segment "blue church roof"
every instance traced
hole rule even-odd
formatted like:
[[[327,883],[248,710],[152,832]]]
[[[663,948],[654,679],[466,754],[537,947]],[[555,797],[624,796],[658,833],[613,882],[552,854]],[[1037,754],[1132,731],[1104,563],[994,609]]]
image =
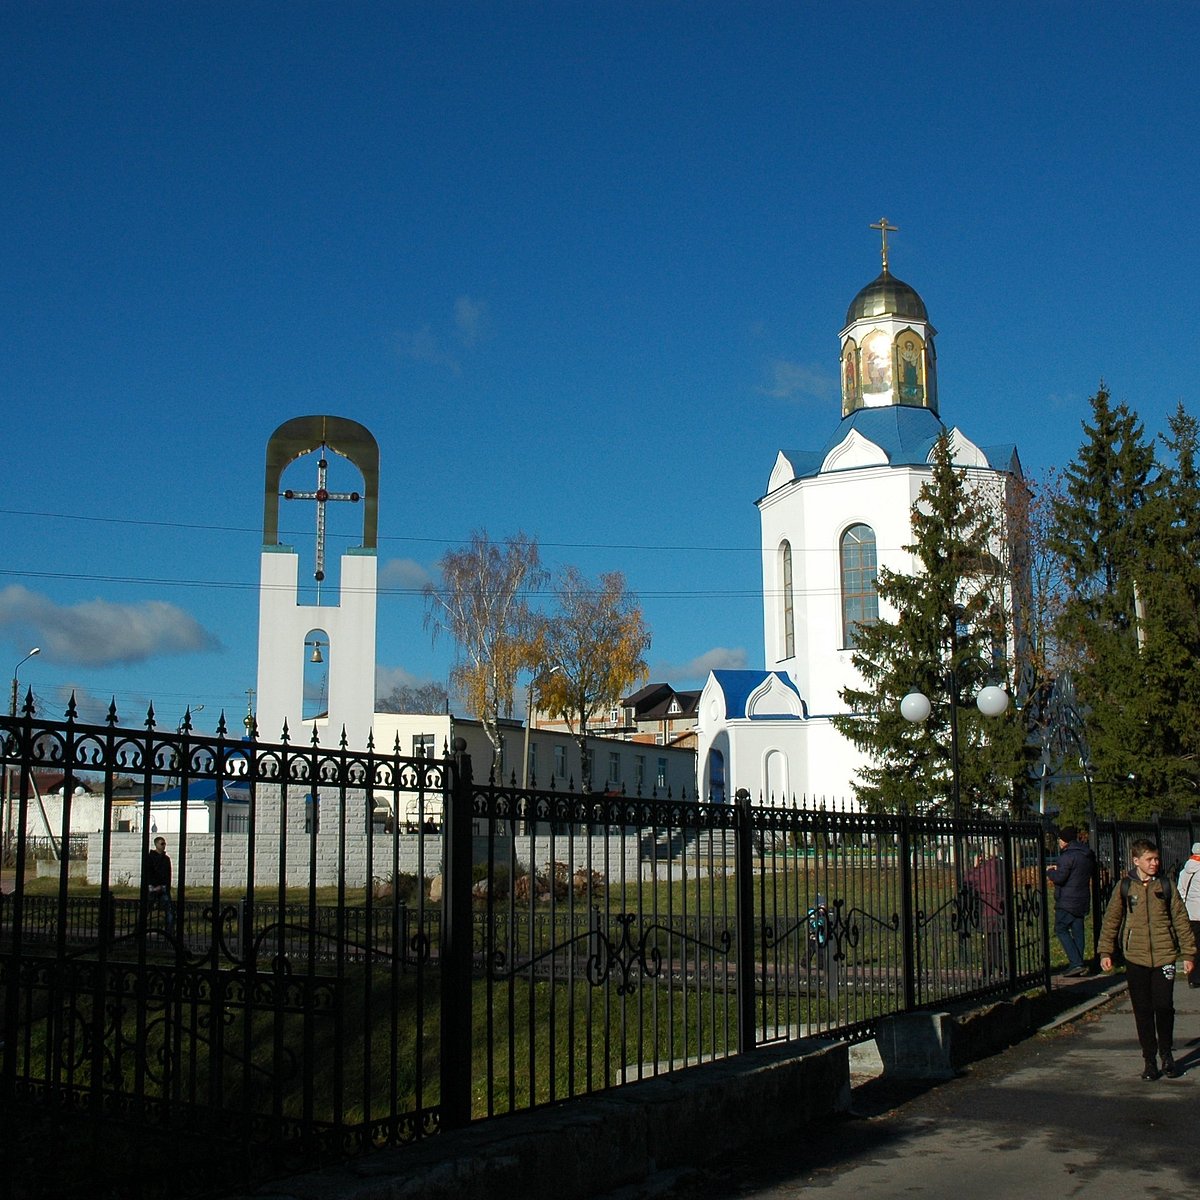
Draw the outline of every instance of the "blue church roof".
[[[876,408],[861,408],[842,419],[820,451],[784,452],[798,479],[820,474],[821,466],[830,452],[843,442],[852,430],[882,448],[891,466],[926,465],[937,438],[946,431],[946,427],[936,414],[927,408],[899,405],[890,405]],[[1015,469],[1016,445],[1006,444],[980,448],[990,467],[1000,470]]]
[[[826,456],[854,430],[883,449],[892,466],[925,465],[936,440],[946,428],[937,415],[927,408],[898,405],[857,409],[841,421],[823,447],[815,456],[816,466],[804,472],[790,455],[798,477],[817,474]]]
[[[188,796],[190,801],[207,803],[214,802],[217,797],[217,780],[198,779],[189,779]],[[249,787],[247,783],[232,782],[222,786],[221,795],[226,802],[249,803]],[[182,786],[176,786],[151,795],[151,805],[162,803],[179,803],[182,799]]]
[[[725,697],[726,719],[747,718],[746,706],[749,697],[762,683],[773,675],[796,695],[803,709],[803,701],[796,686],[790,677],[784,673],[761,670],[713,670],[712,675]],[[771,714],[755,713],[749,719],[790,719],[797,720],[802,719],[790,713]]]

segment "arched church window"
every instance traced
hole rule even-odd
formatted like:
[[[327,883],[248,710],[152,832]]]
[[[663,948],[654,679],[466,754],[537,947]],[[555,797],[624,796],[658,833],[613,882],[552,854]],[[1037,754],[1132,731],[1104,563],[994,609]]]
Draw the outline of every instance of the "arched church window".
[[[777,749],[767,751],[764,762],[764,772],[766,788],[767,802],[772,805],[783,805],[788,801],[790,785],[788,757]]]
[[[840,549],[843,633],[843,646],[850,649],[857,644],[857,631],[860,626],[875,623],[878,619],[878,597],[876,588],[877,568],[876,542],[873,530],[865,524],[855,524],[842,534]]]
[[[792,548],[789,541],[784,540],[780,547],[780,574],[782,589],[781,601],[782,659],[792,659],[795,655],[793,568]]]
[[[725,761],[723,753],[715,748],[710,750],[709,763],[709,793],[708,798],[710,803],[724,803],[726,799],[726,784]]]

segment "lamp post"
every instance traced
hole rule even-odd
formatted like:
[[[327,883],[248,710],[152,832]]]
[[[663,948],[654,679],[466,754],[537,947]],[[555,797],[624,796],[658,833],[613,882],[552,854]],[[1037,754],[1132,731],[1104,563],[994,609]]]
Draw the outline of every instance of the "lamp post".
[[[178,722],[176,729],[177,736],[182,737],[193,730],[191,718],[203,710],[206,705],[202,703],[194,707],[188,706]],[[177,745],[173,751],[173,768],[177,773],[170,775],[167,780],[168,785],[172,787],[181,787],[183,782],[183,776],[181,772],[181,761],[179,749]]]
[[[35,646],[19,661],[13,669],[13,675],[11,683],[10,716],[15,717],[17,713],[18,693],[18,673],[21,666],[31,658],[40,654],[40,647]]]
[[[952,665],[944,681],[949,697],[950,732],[951,736],[952,812],[954,817],[959,817],[961,810],[960,758],[958,731],[959,684],[956,668]],[[975,698],[976,706],[983,715],[990,717],[999,717],[1006,711],[1009,703],[1009,695],[1001,686],[990,684],[980,689]],[[900,703],[900,711],[905,720],[915,724],[923,723],[930,715],[933,706],[928,696],[915,689],[903,697]]]
[[[202,703],[193,707],[190,706],[186,709],[177,726],[177,733],[183,734],[186,725],[188,730],[192,730],[191,718],[202,711],[206,706]]]
[[[10,860],[12,812],[10,766],[5,762],[4,769],[3,796],[0,800],[0,842],[2,842],[2,859],[7,864]],[[14,666],[11,684],[10,709],[10,717],[15,719],[17,714],[18,694],[18,675],[20,667],[31,658],[41,653],[40,647],[35,646]]]
[[[527,691],[527,718],[525,726],[522,787],[527,788],[529,784],[529,761],[530,731],[533,714],[533,701],[535,684],[539,684],[554,674],[563,671],[561,663],[539,673],[536,677],[531,678]]]
[[[1082,716],[1074,704],[1069,700],[1061,707],[1062,717],[1058,724],[1061,746],[1061,735],[1066,735],[1073,743],[1077,750],[1087,789],[1088,807],[1088,841],[1093,852],[1090,894],[1092,914],[1092,952],[1094,957],[1098,952],[1098,947],[1102,914],[1100,887],[1101,881],[1100,876],[1099,841],[1094,791],[1093,766],[1090,760],[1090,751],[1080,730],[1084,723]]]
[[[1083,772],[1087,790],[1088,804],[1089,834],[1094,840],[1095,834],[1096,812],[1093,786],[1092,767],[1088,750],[1079,731],[1072,724],[1064,723],[1061,727],[1063,733],[1070,737],[1077,749],[1079,754],[1080,765]]]

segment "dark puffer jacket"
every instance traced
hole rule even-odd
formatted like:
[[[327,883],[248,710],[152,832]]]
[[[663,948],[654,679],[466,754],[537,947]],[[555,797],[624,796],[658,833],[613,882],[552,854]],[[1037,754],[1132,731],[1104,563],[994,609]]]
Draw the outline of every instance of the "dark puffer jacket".
[[[1176,888],[1170,887],[1170,900],[1166,898],[1162,881],[1157,877],[1146,880],[1131,877],[1127,900],[1118,882],[1105,913],[1098,943],[1099,954],[1111,956],[1118,943],[1127,961],[1148,967],[1158,967],[1173,963],[1179,958],[1194,961],[1196,953],[1195,941],[1185,907]]]
[[[1093,874],[1095,856],[1091,849],[1077,840],[1066,845],[1061,852],[1056,866],[1047,872],[1047,879],[1056,886],[1056,906],[1076,916],[1086,916],[1090,907],[1090,887]]]

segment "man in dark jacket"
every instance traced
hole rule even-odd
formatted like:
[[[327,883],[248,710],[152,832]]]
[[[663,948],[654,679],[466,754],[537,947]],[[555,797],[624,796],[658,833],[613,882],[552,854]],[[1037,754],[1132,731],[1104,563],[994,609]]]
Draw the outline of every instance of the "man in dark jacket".
[[[1084,976],[1090,973],[1084,962],[1084,918],[1090,907],[1091,888],[1095,859],[1093,850],[1077,840],[1078,832],[1076,826],[1066,825],[1058,832],[1059,854],[1057,864],[1047,869],[1048,880],[1056,887],[1055,931],[1068,958],[1068,968],[1063,974],[1068,977]]]
[[[171,894],[172,872],[171,860],[166,851],[166,839],[160,836],[155,838],[153,848],[148,852],[145,867],[145,880],[150,910],[160,906],[164,909],[166,933],[170,937],[174,932],[174,910]]]

